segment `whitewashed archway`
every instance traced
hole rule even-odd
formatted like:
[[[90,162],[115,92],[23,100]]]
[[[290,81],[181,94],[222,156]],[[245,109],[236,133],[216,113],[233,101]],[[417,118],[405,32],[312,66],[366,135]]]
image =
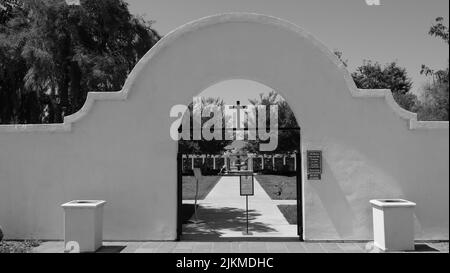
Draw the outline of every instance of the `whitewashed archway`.
[[[62,212],[59,205],[71,199],[105,199],[109,203],[105,208],[105,239],[130,240],[171,240],[176,238],[177,206],[176,199],[176,143],[168,136],[172,119],[168,116],[172,106],[190,101],[194,95],[215,83],[229,79],[246,79],[256,81],[280,90],[295,114],[302,129],[303,150],[322,149],[324,157],[324,178],[321,182],[304,181],[304,218],[306,239],[371,239],[371,213],[368,200],[373,198],[402,197],[417,202],[416,221],[418,238],[431,239],[448,239],[448,161],[448,122],[418,122],[416,115],[400,108],[395,102],[389,90],[358,90],[345,68],[330,51],[308,33],[292,24],[277,18],[257,14],[233,13],[207,17],[180,27],[166,36],[145,55],[132,72],[121,91],[109,93],[101,92],[89,93],[84,107],[78,112],[65,118],[62,125],[47,125],[0,126],[0,222],[9,233],[8,238],[27,238],[54,239],[62,237]]]

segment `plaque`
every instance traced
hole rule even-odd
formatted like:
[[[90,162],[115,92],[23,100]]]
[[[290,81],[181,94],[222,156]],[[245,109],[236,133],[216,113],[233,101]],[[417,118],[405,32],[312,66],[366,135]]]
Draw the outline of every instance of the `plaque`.
[[[307,151],[307,174],[308,180],[321,180],[322,168],[322,151],[314,151],[310,150],[312,151]]]
[[[240,178],[240,195],[243,196],[253,196],[254,194],[254,184],[253,175],[241,175]]]
[[[321,180],[321,174],[319,173],[310,173],[312,174],[308,174],[308,180]]]

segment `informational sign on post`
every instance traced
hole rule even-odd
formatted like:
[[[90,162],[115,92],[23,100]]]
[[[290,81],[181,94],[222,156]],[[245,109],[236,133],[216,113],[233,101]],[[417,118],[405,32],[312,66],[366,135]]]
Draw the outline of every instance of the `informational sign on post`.
[[[241,196],[245,196],[246,200],[246,231],[243,232],[243,235],[252,235],[252,232],[249,231],[249,226],[248,205],[248,197],[254,195],[254,178],[253,174],[249,175],[240,175],[240,194]]]
[[[240,176],[240,195],[243,196],[253,196],[254,194],[254,184],[253,175],[244,175]]]
[[[321,180],[322,170],[322,151],[314,150],[311,150],[307,151],[307,175],[308,180]]]

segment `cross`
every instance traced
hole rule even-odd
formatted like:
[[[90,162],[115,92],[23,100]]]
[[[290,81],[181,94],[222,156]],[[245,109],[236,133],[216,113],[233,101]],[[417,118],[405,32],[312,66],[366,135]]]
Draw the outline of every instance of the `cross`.
[[[242,106],[240,105],[240,101],[237,101],[236,104],[236,106],[230,106],[230,109],[236,109],[237,111],[237,128],[235,129],[239,130],[243,129],[240,126],[240,111],[241,109],[245,109],[248,107],[246,106]]]

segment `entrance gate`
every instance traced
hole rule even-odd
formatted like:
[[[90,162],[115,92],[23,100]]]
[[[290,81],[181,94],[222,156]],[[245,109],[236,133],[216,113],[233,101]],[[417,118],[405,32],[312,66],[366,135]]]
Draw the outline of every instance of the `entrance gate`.
[[[282,131],[294,131],[298,132],[299,138],[297,147],[293,150],[296,150],[295,156],[296,168],[295,166],[296,186],[296,195],[297,229],[297,235],[300,241],[304,241],[303,234],[303,179],[302,172],[303,166],[302,162],[301,137],[301,132],[300,128],[283,128],[277,130]],[[179,145],[177,156],[177,240],[181,240],[183,232],[183,217],[182,213],[183,193],[182,187],[183,169],[183,154]],[[247,131],[249,129],[246,128],[241,130]]]

